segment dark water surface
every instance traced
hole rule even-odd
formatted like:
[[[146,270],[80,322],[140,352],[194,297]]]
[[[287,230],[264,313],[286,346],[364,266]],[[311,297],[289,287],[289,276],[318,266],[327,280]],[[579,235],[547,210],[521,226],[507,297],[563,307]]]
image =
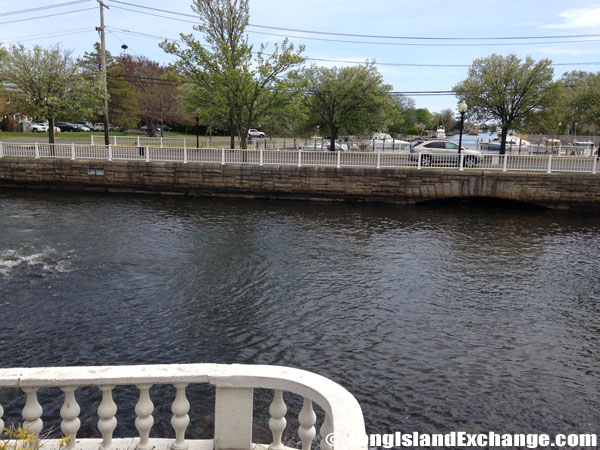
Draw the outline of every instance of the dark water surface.
[[[382,205],[328,204],[0,191],[0,367],[195,362],[276,364],[302,368],[330,377],[350,390],[361,403],[369,433],[401,431],[442,432],[450,430],[547,433],[600,432],[600,217],[559,215],[540,210],[509,208],[491,204],[409,207]],[[0,390],[0,400],[7,410],[6,417],[20,411],[24,399]],[[210,427],[209,405],[190,415],[198,428]],[[62,402],[49,394],[42,398],[47,413],[57,414]],[[77,396],[82,405],[99,400],[96,391]],[[170,404],[157,410],[158,424],[168,422]],[[136,393],[123,394],[131,404],[118,407],[132,414]],[[95,421],[95,405],[81,411]],[[94,421],[81,430],[93,435]]]

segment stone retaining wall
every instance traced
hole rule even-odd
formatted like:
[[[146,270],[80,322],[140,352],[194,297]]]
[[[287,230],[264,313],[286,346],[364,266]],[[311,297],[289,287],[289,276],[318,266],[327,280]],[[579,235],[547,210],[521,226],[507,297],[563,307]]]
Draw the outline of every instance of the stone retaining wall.
[[[454,197],[486,197],[522,201],[555,209],[600,211],[600,175],[563,173],[505,172],[474,170],[459,171],[454,169],[397,169],[312,167],[202,164],[190,164],[163,162],[75,160],[2,157],[0,161],[0,188],[18,188],[173,194],[205,196],[342,201],[359,201],[410,204],[431,200]]]

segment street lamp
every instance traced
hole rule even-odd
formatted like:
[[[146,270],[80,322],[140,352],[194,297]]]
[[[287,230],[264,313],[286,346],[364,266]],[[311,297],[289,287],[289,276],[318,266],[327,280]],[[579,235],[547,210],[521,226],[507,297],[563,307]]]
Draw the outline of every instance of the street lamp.
[[[316,125],[315,130],[314,143],[313,150],[316,151],[317,149],[317,139],[319,135],[319,131],[320,127],[319,125]]]
[[[468,107],[468,106],[464,100],[460,103],[459,108],[459,110],[461,118],[460,128],[459,145],[458,151],[459,157],[461,153],[462,141],[462,140],[464,121],[464,116],[467,111]]]

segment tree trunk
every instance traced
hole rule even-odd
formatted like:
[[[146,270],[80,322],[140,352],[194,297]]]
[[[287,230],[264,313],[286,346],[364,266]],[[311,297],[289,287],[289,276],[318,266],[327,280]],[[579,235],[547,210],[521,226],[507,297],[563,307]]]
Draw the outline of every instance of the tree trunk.
[[[55,142],[55,135],[54,122],[54,118],[49,118],[49,142],[50,144],[54,144]]]
[[[501,141],[500,154],[503,155],[505,154],[506,142],[509,126],[508,124],[503,124],[502,126]]]
[[[152,118],[148,118],[147,120],[148,132],[149,137],[155,137],[156,133],[156,123]]]
[[[248,148],[247,135],[244,135],[242,132],[240,135],[240,147],[245,150]]]

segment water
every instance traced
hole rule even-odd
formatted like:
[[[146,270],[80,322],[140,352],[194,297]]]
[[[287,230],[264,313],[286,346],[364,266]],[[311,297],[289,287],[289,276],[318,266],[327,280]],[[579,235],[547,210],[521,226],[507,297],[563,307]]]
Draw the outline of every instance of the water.
[[[545,211],[484,203],[404,207],[387,205],[331,204],[0,191],[0,349],[0,367],[193,362],[277,364],[308,369],[334,379],[353,393],[362,405],[368,432],[443,432],[448,430],[559,433],[600,432],[600,222],[597,216],[559,215]],[[212,433],[210,389],[197,391],[209,400],[193,401],[191,436],[209,437]],[[134,436],[133,413],[136,392],[122,388],[115,394],[120,411],[118,432]],[[77,395],[82,407],[82,435],[97,435],[95,410],[99,397],[96,391],[82,389]],[[155,412],[157,433],[168,434],[170,392],[153,392],[166,403]],[[6,408],[5,417],[17,418],[24,398],[1,389],[0,401]],[[51,390],[41,396],[46,419],[57,418],[62,399]],[[258,392],[257,403],[264,406],[269,398]],[[266,440],[264,420],[257,433]]]

